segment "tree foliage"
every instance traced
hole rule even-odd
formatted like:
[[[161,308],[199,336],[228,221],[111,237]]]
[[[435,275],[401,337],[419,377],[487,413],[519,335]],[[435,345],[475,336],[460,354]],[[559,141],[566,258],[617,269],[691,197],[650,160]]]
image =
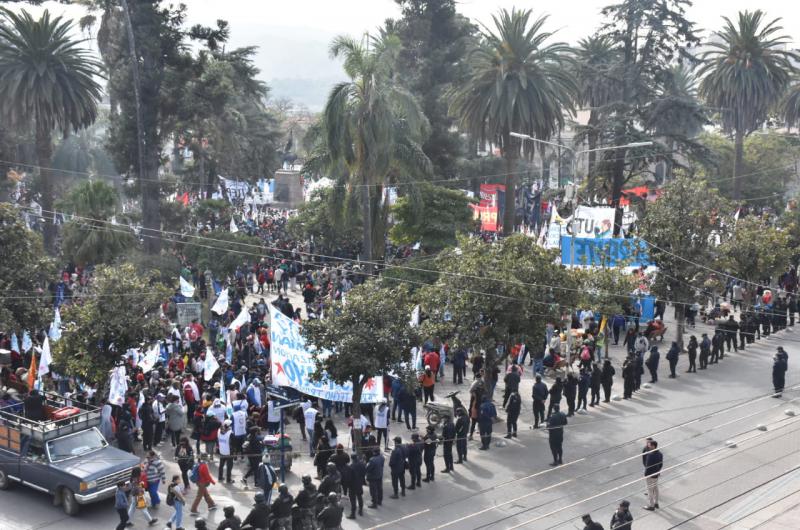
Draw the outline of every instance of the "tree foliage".
[[[320,188],[313,193],[310,199],[299,207],[298,214],[290,218],[287,224],[288,233],[300,240],[313,240],[316,253],[341,257],[355,257],[359,250],[359,241],[362,228],[361,217],[356,198],[340,186],[326,188]]]
[[[709,264],[714,263],[713,235],[721,233],[720,212],[729,211],[727,202],[702,180],[695,180],[680,174],[675,180],[665,186],[663,196],[648,205],[643,218],[639,222],[639,234],[646,243],[649,258],[658,269],[652,289],[655,295],[662,299],[674,301],[678,323],[678,340],[681,347],[685,312],[685,305],[694,303],[696,281],[709,275]]]
[[[66,329],[60,340],[53,344],[53,359],[61,372],[80,377],[89,382],[102,386],[107,379],[110,371],[129,348],[136,348],[162,338],[164,331],[160,316],[160,305],[171,293],[170,289],[152,280],[152,273],[140,273],[130,263],[117,266],[104,266],[98,267],[82,304],[75,304],[65,307],[62,313],[62,321]]]
[[[417,186],[421,199],[417,203],[408,196],[400,197],[392,208],[392,212],[395,222],[389,233],[390,238],[393,243],[401,245],[420,243],[422,248],[430,252],[454,245],[458,234],[471,232],[476,226],[472,211],[469,206],[472,201],[462,192],[424,183]]]
[[[184,254],[190,263],[197,266],[200,271],[210,270],[219,275],[233,274],[238,266],[245,262],[253,261],[258,255],[262,242],[258,237],[247,235],[241,232],[233,233],[226,230],[208,232],[205,236],[212,239],[200,239],[189,237],[184,247]]]
[[[47,290],[47,282],[54,271],[53,264],[44,252],[41,236],[27,228],[16,210],[6,204],[0,204],[0,247],[4,256],[0,263],[0,291],[3,297],[0,307],[0,329],[20,331],[24,329],[32,331],[43,328],[49,315],[47,309],[47,302],[50,298]]]
[[[347,292],[346,302],[335,302],[325,319],[305,321],[302,332],[308,343],[316,348],[313,353],[316,366],[314,376],[318,381],[327,378],[339,384],[351,383],[353,387],[353,414],[357,419],[360,414],[360,400],[364,386],[370,378],[377,377],[378,384],[382,384],[381,376],[390,372],[401,376],[411,369],[411,348],[416,342],[416,333],[409,323],[412,306],[408,290],[403,287],[386,288],[373,281],[369,281]],[[361,431],[357,428],[354,438],[358,445]],[[326,349],[330,354],[322,352]]]
[[[793,250],[789,245],[790,237],[788,233],[771,226],[757,216],[749,215],[737,220],[732,230],[724,236],[720,245],[717,250],[721,265],[734,276],[750,282],[757,282],[765,278],[776,277],[782,272],[793,257]]]

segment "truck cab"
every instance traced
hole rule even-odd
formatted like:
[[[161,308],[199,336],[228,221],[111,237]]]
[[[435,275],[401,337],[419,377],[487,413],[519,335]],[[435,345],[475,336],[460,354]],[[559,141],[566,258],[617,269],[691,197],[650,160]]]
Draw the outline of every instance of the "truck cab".
[[[45,418],[42,422],[26,418],[17,404],[0,408],[0,490],[5,490],[15,483],[53,495],[55,505],[61,505],[67,515],[77,515],[81,506],[114,496],[116,483],[130,481],[131,470],[140,463],[136,456],[112,447],[97,428],[101,421],[100,409],[84,403],[68,402],[59,394],[45,393]]]

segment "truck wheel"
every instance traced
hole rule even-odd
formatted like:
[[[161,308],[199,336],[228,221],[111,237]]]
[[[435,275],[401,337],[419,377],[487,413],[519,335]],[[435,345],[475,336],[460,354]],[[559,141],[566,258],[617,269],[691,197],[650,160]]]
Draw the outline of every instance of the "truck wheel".
[[[427,415],[427,420],[428,424],[434,426],[434,427],[438,426],[441,420],[439,413],[433,410],[430,410]]]
[[[80,507],[76,499],[74,494],[71,490],[67,488],[63,488],[61,491],[61,495],[64,513],[70,516],[77,515],[79,511]]]
[[[0,468],[0,490],[8,490],[11,485],[11,481],[8,475],[4,469]]]

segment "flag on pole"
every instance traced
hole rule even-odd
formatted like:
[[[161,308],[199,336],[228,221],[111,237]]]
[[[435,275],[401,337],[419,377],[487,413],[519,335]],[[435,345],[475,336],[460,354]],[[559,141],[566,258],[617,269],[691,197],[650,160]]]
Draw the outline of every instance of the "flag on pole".
[[[230,232],[232,233],[236,233],[239,231],[234,219],[234,218],[232,215],[230,222]]]
[[[61,335],[61,321],[60,312],[57,307],[54,312],[54,318],[50,326],[48,335],[50,339],[54,342],[60,339]]]
[[[186,280],[182,276],[179,278],[180,282],[180,291],[183,296],[187,298],[192,298],[194,294],[195,288]]]
[[[416,305],[413,310],[411,314],[411,319],[409,323],[410,327],[415,327],[419,326],[420,322],[420,305]]]
[[[27,353],[32,347],[32,341],[29,334],[27,330],[23,330],[22,345],[22,352],[20,353]]]
[[[19,347],[19,343],[16,332],[12,332],[11,337],[11,342],[10,349],[18,353],[20,352]]]
[[[229,299],[228,290],[224,288],[220,293],[211,310],[214,314],[223,315],[228,309]]]
[[[109,403],[114,405],[121,406],[123,402],[128,389],[126,377],[126,370],[124,366],[119,366],[113,369],[110,383],[109,398]]]
[[[43,342],[42,349],[38,366],[38,376],[39,380],[43,376],[50,372],[49,369],[49,365],[52,361],[51,353],[50,348],[49,341],[48,337],[45,337]]]
[[[205,360],[204,365],[204,381],[210,381],[216,371],[220,366],[213,352],[210,348],[207,348]]]
[[[236,330],[245,324],[251,321],[249,312],[243,307],[240,312],[238,316],[229,324],[229,329]]]
[[[29,390],[34,388],[34,384],[36,379],[36,372],[37,366],[36,355],[34,351],[31,356],[31,364],[30,364],[27,376],[27,381]]]
[[[151,371],[159,360],[160,352],[160,347],[157,342],[153,347],[149,349],[141,360],[139,366],[145,374]]]

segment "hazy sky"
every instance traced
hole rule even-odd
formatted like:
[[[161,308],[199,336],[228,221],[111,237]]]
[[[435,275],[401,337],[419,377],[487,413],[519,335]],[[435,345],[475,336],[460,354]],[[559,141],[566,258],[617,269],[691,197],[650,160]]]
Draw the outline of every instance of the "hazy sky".
[[[260,48],[257,60],[264,79],[275,83],[277,92],[282,94],[287,90],[300,91],[303,87],[297,80],[306,79],[329,85],[343,76],[340,67],[328,58],[327,47],[332,37],[341,32],[357,36],[382,24],[385,19],[400,16],[394,0],[182,0],[188,7],[189,23],[213,24],[219,17],[231,23],[231,47],[256,45]],[[600,8],[617,0],[560,0],[548,2],[529,2],[517,0],[464,0],[458,3],[460,12],[478,22],[491,23],[491,14],[502,8],[520,7],[533,9],[535,15],[550,14],[548,30],[558,30],[557,38],[572,43],[594,31],[601,24]],[[771,18],[782,17],[785,30],[800,47],[800,9],[796,0],[696,0],[688,12],[688,17],[700,28],[715,30],[722,26],[721,16],[734,17],[739,10],[763,8]],[[51,11],[64,12],[74,17],[81,16],[80,8],[50,2],[46,5]],[[287,87],[278,80],[292,80]]]

